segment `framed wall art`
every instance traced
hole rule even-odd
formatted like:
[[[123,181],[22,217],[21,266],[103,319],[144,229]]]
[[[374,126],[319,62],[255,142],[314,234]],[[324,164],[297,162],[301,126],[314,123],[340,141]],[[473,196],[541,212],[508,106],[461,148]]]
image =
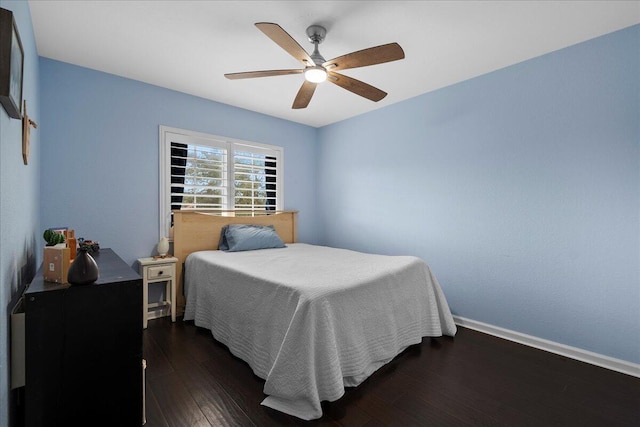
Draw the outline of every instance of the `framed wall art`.
[[[0,8],[0,102],[10,117],[18,119],[22,117],[23,68],[24,62],[24,52],[19,35],[16,23],[12,12],[8,10]]]

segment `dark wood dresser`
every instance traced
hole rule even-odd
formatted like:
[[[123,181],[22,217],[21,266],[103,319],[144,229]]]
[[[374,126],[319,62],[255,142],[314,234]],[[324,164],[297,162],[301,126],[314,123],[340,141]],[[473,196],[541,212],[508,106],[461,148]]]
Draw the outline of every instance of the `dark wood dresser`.
[[[81,286],[64,285],[43,281],[41,269],[24,293],[26,382],[24,394],[24,418],[27,427],[61,426],[141,426],[143,417],[142,318],[142,278],[111,249],[102,249],[94,256],[99,268],[99,279],[93,284]]]

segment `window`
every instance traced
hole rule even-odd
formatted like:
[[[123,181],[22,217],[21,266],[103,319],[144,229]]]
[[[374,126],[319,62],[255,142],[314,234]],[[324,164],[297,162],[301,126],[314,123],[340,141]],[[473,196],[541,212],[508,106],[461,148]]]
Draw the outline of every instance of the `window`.
[[[249,211],[282,210],[282,168],[283,149],[279,147],[237,140],[161,126],[160,135],[160,236],[168,236],[172,220],[171,210],[187,209],[208,210],[239,210]]]

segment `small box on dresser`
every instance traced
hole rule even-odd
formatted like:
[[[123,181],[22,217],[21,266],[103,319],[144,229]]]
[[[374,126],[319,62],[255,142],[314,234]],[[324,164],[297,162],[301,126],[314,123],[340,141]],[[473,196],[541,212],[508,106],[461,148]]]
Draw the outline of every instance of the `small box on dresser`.
[[[44,280],[57,283],[67,283],[67,276],[70,265],[70,248],[66,247],[61,247],[53,246],[44,248],[43,275]]]

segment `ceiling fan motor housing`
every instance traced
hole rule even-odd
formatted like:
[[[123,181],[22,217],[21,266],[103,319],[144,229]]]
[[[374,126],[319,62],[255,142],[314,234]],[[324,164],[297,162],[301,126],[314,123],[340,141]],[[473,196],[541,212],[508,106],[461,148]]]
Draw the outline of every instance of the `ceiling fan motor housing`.
[[[315,44],[316,42],[320,45],[326,36],[326,29],[319,25],[312,25],[307,28],[306,33],[310,42]]]
[[[318,46],[321,42],[322,43],[326,36],[326,29],[319,25],[312,25],[307,28],[306,33],[310,42],[314,44],[314,52],[310,56],[313,60],[316,66],[321,66],[325,61],[324,57],[319,53]]]

